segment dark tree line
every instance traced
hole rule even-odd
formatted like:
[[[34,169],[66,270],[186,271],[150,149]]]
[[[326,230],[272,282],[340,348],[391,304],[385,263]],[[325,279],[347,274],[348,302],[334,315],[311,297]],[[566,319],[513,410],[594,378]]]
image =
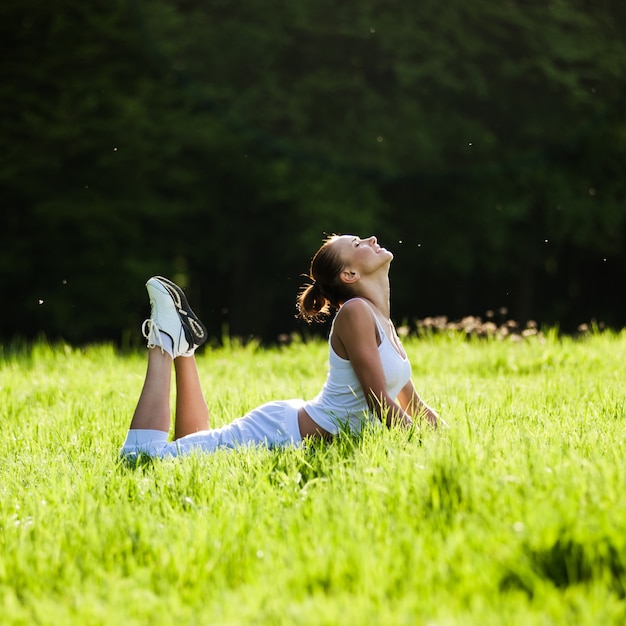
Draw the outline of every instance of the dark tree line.
[[[506,307],[511,317],[559,325],[566,330],[593,318],[615,326],[625,325],[626,313],[621,295],[626,276],[626,221],[624,167],[626,160],[626,5],[616,0],[449,1],[363,0],[356,2],[250,0],[246,2],[150,0],[71,1],[7,0],[1,6],[0,135],[4,152],[0,164],[0,268],[5,296],[0,325],[3,337],[45,335],[76,342],[133,337],[146,309],[143,281],[157,272],[181,281],[212,333],[272,338],[296,328],[293,303],[311,255],[327,232],[375,233],[396,255],[393,270],[393,312],[400,321],[438,314],[456,317]]]

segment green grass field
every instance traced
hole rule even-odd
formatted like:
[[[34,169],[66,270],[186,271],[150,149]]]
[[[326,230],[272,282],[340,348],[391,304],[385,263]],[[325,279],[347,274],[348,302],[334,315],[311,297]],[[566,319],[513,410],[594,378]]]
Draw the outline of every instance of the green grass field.
[[[156,462],[132,470],[117,458],[143,380],[146,353],[118,354],[108,345],[79,350],[40,343],[30,350],[5,348],[0,354],[0,402],[3,430],[0,446],[0,624],[160,625],[217,624],[326,625],[602,625],[626,623],[626,472],[625,467],[626,333],[603,332],[581,338],[533,337],[519,342],[463,338],[459,332],[406,339],[417,388],[450,424],[449,430],[410,436],[404,432],[382,430],[305,449],[224,452]],[[269,350],[233,345],[199,354],[198,364],[215,425],[223,424],[267,399],[314,396],[325,379],[327,346],[320,341]]]

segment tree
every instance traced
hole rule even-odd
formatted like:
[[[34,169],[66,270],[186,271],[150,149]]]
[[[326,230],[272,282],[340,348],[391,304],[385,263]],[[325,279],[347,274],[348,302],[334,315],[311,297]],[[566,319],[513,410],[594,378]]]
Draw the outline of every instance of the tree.
[[[339,4],[323,0],[289,3],[255,0],[240,4],[219,0],[204,3],[164,0],[77,4],[63,0],[51,7],[37,0],[7,1],[0,10],[6,61],[0,77],[1,136],[7,152],[0,166],[2,268],[6,288],[19,305],[3,311],[2,333],[32,336],[39,331],[77,341],[122,337],[146,313],[145,296],[138,287],[150,274],[165,273],[182,282],[215,337],[223,331],[272,339],[294,327],[294,299],[309,258],[326,232],[376,233],[396,251],[394,313],[401,319],[442,312],[455,316],[506,304],[519,319],[535,316],[550,322],[596,315],[620,320],[605,285],[624,278],[624,185],[620,167],[626,151],[623,80],[626,58],[621,32],[625,9],[613,0],[590,6],[581,0],[491,2],[372,0]]]

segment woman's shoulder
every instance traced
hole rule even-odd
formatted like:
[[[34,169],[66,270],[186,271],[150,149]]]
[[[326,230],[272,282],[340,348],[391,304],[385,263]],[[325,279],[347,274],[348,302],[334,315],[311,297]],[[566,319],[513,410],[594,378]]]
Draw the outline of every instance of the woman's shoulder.
[[[354,297],[344,302],[341,306],[337,313],[338,317],[341,313],[345,316],[366,313],[372,316],[372,310],[370,305],[364,298],[358,297]]]
[[[379,342],[379,336],[376,319],[373,311],[367,301],[361,298],[354,298],[343,303],[334,318],[330,338],[330,342],[336,354],[345,359],[349,359],[348,355],[355,346],[363,347],[369,345],[373,347],[377,346]]]
[[[352,298],[342,304],[335,317],[334,324],[338,324],[343,325],[347,324],[351,325],[356,324],[370,323],[375,324],[375,317],[372,308],[364,298]]]

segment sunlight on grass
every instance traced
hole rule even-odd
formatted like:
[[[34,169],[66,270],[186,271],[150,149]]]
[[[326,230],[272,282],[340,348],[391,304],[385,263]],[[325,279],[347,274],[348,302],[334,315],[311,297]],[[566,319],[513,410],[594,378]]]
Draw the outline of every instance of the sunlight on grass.
[[[118,354],[110,345],[76,349],[39,343],[31,349],[5,347],[0,353],[0,396],[4,429],[0,450],[0,594],[5,624],[468,624],[622,624],[626,618],[626,474],[624,469],[625,335],[606,332],[580,338],[532,337],[520,342],[463,338],[458,332],[405,339],[417,388],[451,425],[448,430],[412,434],[375,428],[358,439],[344,437],[330,444],[278,451],[258,449],[151,462],[132,470],[117,458],[144,377],[145,354]],[[320,341],[267,350],[235,345],[199,354],[198,363],[214,426],[227,422],[260,403],[273,398],[313,397],[325,380],[327,345]]]

